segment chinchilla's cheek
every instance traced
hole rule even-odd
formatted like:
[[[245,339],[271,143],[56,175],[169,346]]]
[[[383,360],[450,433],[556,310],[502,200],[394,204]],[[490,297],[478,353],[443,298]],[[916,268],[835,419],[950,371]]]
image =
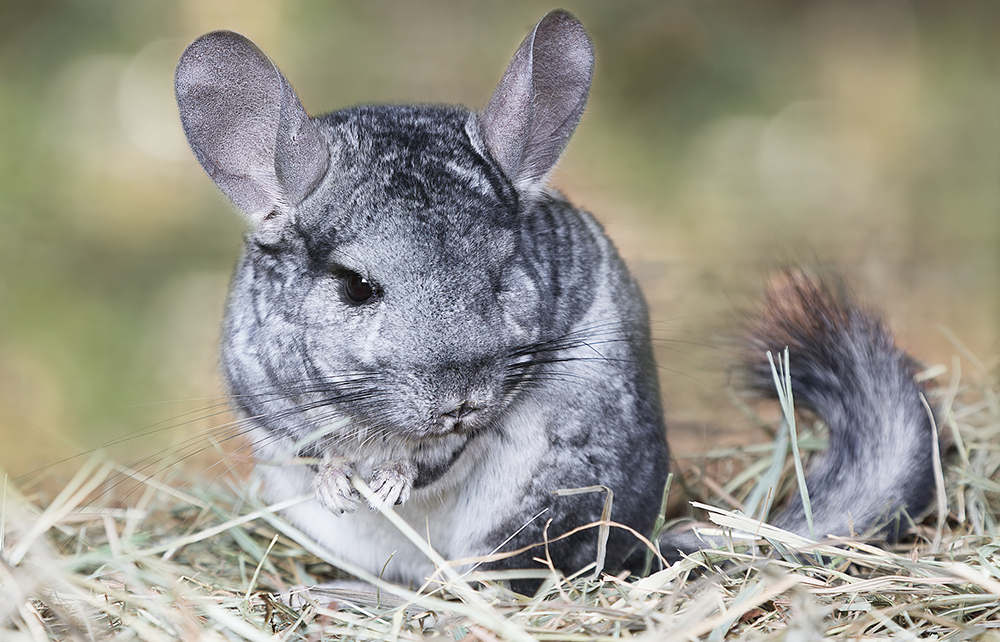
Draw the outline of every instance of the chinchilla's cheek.
[[[540,337],[542,327],[537,311],[541,305],[542,285],[532,278],[530,272],[520,267],[511,269],[497,298],[502,315],[502,322],[513,347],[536,342]]]

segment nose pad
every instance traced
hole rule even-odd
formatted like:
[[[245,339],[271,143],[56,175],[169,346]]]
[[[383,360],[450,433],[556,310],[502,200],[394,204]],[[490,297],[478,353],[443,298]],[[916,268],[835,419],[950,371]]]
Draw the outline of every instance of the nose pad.
[[[484,414],[483,410],[469,401],[464,400],[441,405],[439,412],[437,422],[443,432],[450,432],[461,428],[473,423]]]

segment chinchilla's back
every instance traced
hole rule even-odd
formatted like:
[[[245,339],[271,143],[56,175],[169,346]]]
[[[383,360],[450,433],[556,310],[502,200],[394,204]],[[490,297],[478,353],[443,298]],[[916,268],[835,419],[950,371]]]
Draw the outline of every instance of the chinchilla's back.
[[[375,509],[389,504],[446,558],[459,559],[501,553],[483,565],[492,569],[537,567],[538,543],[548,541],[544,554],[554,567],[570,573],[596,561],[601,528],[579,528],[601,520],[610,497],[613,520],[643,535],[651,532],[669,466],[645,302],[635,283],[597,221],[545,185],[582,114],[590,85],[594,51],[584,27],[565,11],[545,16],[519,47],[486,108],[383,106],[353,108],[310,119],[281,72],[249,40],[230,32],[209,33],[191,44],[177,67],[176,93],[187,138],[200,164],[249,221],[245,250],[233,280],[223,341],[223,367],[234,404],[250,428],[266,489],[275,501],[310,494],[315,498],[287,509],[286,516],[327,550],[387,579],[421,584],[435,569],[417,548]],[[817,496],[833,497],[841,487],[855,495],[831,504],[827,524],[843,533],[843,508],[860,492],[878,496],[900,483],[899,475],[883,475],[877,487],[843,482],[824,473]],[[644,553],[628,529],[614,528],[607,535],[606,566],[635,568]],[[904,389],[913,378],[891,359],[892,380]],[[836,335],[793,331],[805,346]],[[871,336],[857,331],[847,335],[863,352]],[[692,548],[678,540],[666,539],[665,553]],[[867,511],[870,520],[902,507],[891,498],[887,511]],[[914,432],[900,429],[892,434],[908,440]],[[841,376],[826,360],[824,375]],[[912,411],[910,389],[901,405]]]

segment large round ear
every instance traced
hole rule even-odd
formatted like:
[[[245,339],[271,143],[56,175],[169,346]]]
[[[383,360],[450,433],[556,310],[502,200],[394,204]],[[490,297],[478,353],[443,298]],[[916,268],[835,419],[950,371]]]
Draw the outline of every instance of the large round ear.
[[[593,45],[585,28],[573,15],[564,10],[555,10],[543,17],[518,48],[479,119],[486,147],[521,193],[530,193],[542,188],[546,176],[558,160],[578,124],[586,104],[592,77],[594,58]]]
[[[215,183],[254,224],[300,203],[316,186],[325,174],[329,161],[329,152],[323,137],[309,118],[287,80],[262,51],[242,35],[228,31],[216,31],[199,37],[186,49],[177,66],[175,78],[175,91],[181,119],[188,142],[199,163]]]

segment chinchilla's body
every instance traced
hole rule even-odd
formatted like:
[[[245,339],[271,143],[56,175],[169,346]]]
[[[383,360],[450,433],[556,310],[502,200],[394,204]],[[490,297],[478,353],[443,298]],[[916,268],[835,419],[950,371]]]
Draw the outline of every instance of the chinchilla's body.
[[[523,212],[516,192],[467,135],[468,111],[439,108],[374,107],[343,111],[318,120],[336,158],[335,167],[296,211],[295,227],[277,250],[249,245],[234,280],[224,342],[224,367],[238,408],[255,423],[264,461],[298,454],[292,443],[342,419],[345,423],[301,453],[318,458],[338,456],[373,486],[382,470],[410,496],[396,508],[448,558],[467,557],[493,549],[534,515],[550,509],[511,544],[535,543],[549,518],[554,535],[600,518],[603,495],[556,499],[548,491],[602,483],[623,491],[615,497],[615,515],[647,532],[657,512],[658,494],[623,492],[636,485],[662,489],[667,468],[666,447],[642,296],[597,223],[556,196],[541,195]],[[389,578],[423,577],[429,563],[381,515],[363,508],[344,515],[306,503],[290,510],[291,519],[329,548],[369,568],[380,568],[396,550]],[[268,487],[277,498],[311,492],[316,472],[308,466],[266,466]],[[378,284],[378,301],[357,305],[345,300],[342,269]],[[576,546],[559,562],[571,566],[593,560],[594,551]]]
[[[613,492],[612,519],[648,536],[655,520],[669,463],[645,303],[634,281],[596,220],[544,185],[585,108],[593,61],[591,42],[581,24],[565,11],[547,15],[524,40],[483,113],[448,107],[379,106],[354,108],[311,119],[278,69],[249,40],[230,32],[208,33],[189,47],[177,68],[176,90],[186,135],[201,165],[252,224],[231,290],[223,342],[223,367],[234,405],[249,426],[269,494],[275,501],[312,493],[316,499],[288,509],[287,517],[326,549],[390,580],[421,583],[434,567],[381,513],[370,510],[351,483],[360,478],[448,559],[468,558],[542,542],[601,519],[605,493],[553,494],[556,490],[601,486]],[[831,426],[831,450],[810,476],[809,487],[821,534],[878,529],[901,510],[919,511],[927,501],[931,432],[908,361],[876,321],[821,284],[793,276],[771,292],[772,303],[749,339],[756,384],[766,379],[757,367],[765,351],[790,346],[795,393]],[[597,528],[551,543],[546,552],[555,567],[570,573],[596,560]],[[644,553],[633,534],[612,528],[607,550],[607,566],[631,568]],[[486,564],[487,568],[532,567],[533,551]],[[785,528],[805,532],[801,504],[776,519]]]

